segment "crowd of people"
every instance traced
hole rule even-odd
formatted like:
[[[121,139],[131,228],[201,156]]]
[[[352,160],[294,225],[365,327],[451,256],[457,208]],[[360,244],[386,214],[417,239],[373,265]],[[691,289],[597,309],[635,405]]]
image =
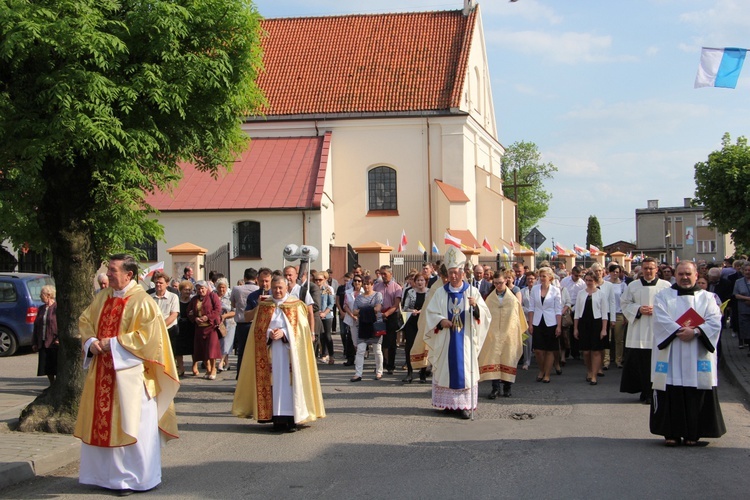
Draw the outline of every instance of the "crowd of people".
[[[299,426],[326,417],[317,365],[341,364],[352,369],[352,384],[365,378],[365,360],[374,355],[373,380],[395,374],[398,348],[404,347],[403,383],[432,381],[432,406],[465,419],[472,418],[478,403],[480,381],[492,381],[488,398],[509,397],[519,369],[528,370],[535,359],[538,383],[550,383],[571,358],[584,360],[588,385],[597,385],[611,365],[621,369],[620,392],[638,394],[642,403],[650,405],[650,432],[664,437],[666,446],[697,446],[701,437],[719,437],[726,433],[716,390],[720,332],[728,320],[742,348],[750,347],[750,263],[745,259],[726,261],[722,267],[700,262],[680,262],[675,268],[646,257],[630,274],[618,264],[566,267],[543,262],[536,271],[514,262],[510,269],[468,264],[463,254],[450,246],[443,261],[426,262],[398,284],[389,265],[371,272],[357,265],[338,282],[331,272],[288,266],[281,270],[247,268],[241,281],[231,288],[223,275],[211,272],[208,280],[194,280],[192,269],[186,267],[181,280],[171,280],[163,271],[152,274],[150,291],[137,285],[135,260],[123,254],[111,257],[107,274],[97,279],[101,288],[79,322],[88,372],[75,433],[83,441],[81,482],[126,492],[148,490],[160,481],[159,440],[177,437],[173,399],[185,370],[185,356],[191,356],[191,375],[214,381],[218,372],[232,369],[229,355],[235,351],[237,385],[231,413],[272,425],[273,431],[295,432]],[[55,289],[45,287],[35,330],[35,348],[40,354],[38,374],[55,379]],[[340,335],[342,351],[335,352],[333,334]]]

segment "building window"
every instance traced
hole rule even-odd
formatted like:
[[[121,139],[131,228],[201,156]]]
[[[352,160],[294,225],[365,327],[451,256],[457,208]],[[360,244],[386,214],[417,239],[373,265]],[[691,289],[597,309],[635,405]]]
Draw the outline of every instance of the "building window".
[[[397,179],[395,170],[386,166],[381,166],[373,169],[368,172],[368,189],[369,211],[397,211]]]
[[[145,261],[156,261],[158,256],[157,247],[157,243],[155,238],[151,236],[145,236],[144,241],[132,245],[134,249],[139,250],[145,254]]]
[[[716,253],[716,240],[699,240],[698,242],[697,253]]]
[[[235,224],[234,232],[234,257],[238,257],[261,258],[261,240],[260,223],[256,221],[242,221]]]

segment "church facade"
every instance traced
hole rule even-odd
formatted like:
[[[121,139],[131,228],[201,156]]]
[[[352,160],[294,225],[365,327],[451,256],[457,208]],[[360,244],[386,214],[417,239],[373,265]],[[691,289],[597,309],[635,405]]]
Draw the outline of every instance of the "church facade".
[[[282,267],[282,250],[288,243],[312,245],[321,251],[313,269],[329,268],[337,249],[376,241],[396,247],[403,231],[408,235],[408,253],[416,253],[418,240],[429,250],[433,240],[443,252],[443,233],[462,234],[464,243],[473,248],[486,237],[494,248],[508,246],[514,238],[515,204],[503,195],[500,164],[504,150],[498,138],[480,10],[469,1],[463,10],[431,12],[268,19],[263,21],[264,70],[259,81],[268,102],[263,116],[249,117],[243,127],[252,141],[229,172],[215,180],[185,165],[185,176],[171,193],[155,193],[149,199],[165,229],[166,242],[157,243],[156,260],[170,261],[166,249],[187,241],[210,251],[230,243],[230,278],[236,282],[246,267]]]

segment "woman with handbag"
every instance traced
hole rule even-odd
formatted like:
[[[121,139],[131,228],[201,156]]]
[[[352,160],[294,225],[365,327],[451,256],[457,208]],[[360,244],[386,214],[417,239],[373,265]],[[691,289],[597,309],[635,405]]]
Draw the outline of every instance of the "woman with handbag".
[[[227,279],[223,277],[216,280],[216,293],[220,300],[221,304],[221,320],[224,326],[223,335],[220,340],[222,356],[219,360],[217,371],[220,372],[230,369],[229,362],[229,358],[234,342],[236,324],[235,319],[235,311],[231,305],[230,292]]]
[[[405,348],[407,375],[402,381],[405,383],[411,383],[413,379],[413,368],[411,362],[411,350],[414,344],[418,331],[418,320],[420,312],[424,305],[426,296],[428,291],[426,278],[423,275],[419,274],[413,278],[413,287],[410,287],[404,294],[404,300],[403,311],[411,314],[403,328],[404,335],[406,343]],[[427,370],[423,367],[420,372],[420,379],[424,379]]]
[[[364,276],[362,283],[365,292],[359,294],[354,301],[354,308],[350,311],[355,320],[355,324],[352,328],[352,339],[357,348],[355,360],[355,376],[350,379],[351,382],[358,382],[362,380],[365,351],[368,345],[374,345],[376,365],[375,372],[375,380],[382,379],[383,365],[382,340],[385,333],[385,323],[379,318],[383,300],[381,294],[373,289],[373,279],[369,276]]]
[[[216,294],[211,292],[206,281],[199,281],[195,284],[196,294],[189,304],[188,316],[195,325],[195,331],[193,357],[194,364],[200,361],[205,362],[206,370],[205,379],[216,380],[216,359],[222,358],[218,329],[221,322],[221,313],[222,309],[220,300]]]

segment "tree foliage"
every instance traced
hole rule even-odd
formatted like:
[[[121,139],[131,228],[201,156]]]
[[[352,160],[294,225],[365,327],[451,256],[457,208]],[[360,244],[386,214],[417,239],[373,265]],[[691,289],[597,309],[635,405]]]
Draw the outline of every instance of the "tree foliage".
[[[603,247],[600,224],[597,217],[592,215],[588,219],[586,241],[586,245],[587,249],[590,245],[593,245],[600,249]]]
[[[180,162],[192,162],[200,169],[215,173],[229,164],[248,141],[240,126],[243,117],[258,110],[264,101],[255,81],[261,66],[259,14],[248,0],[38,0],[7,0],[0,4],[0,162],[0,239],[10,238],[16,248],[27,242],[32,249],[50,249],[58,293],[58,320],[61,339],[62,373],[45,397],[51,414],[73,413],[80,388],[77,319],[91,298],[92,273],[107,254],[162,234],[144,197],[155,189],[167,190],[182,176]],[[58,430],[67,430],[67,424],[60,423]]]
[[[518,203],[518,239],[523,239],[527,234],[547,212],[552,195],[546,191],[543,184],[546,179],[551,179],[558,168],[551,163],[542,163],[541,156],[535,143],[520,141],[507,147],[502,158],[501,169],[505,196]],[[519,184],[528,184],[528,187],[518,187],[516,200],[516,190],[511,186],[515,183]]]
[[[705,206],[704,214],[720,232],[731,235],[735,245],[745,247],[750,246],[750,187],[750,150],[745,137],[739,137],[733,145],[729,133],[725,133],[722,138],[722,149],[709,154],[707,161],[695,163],[696,202]]]

